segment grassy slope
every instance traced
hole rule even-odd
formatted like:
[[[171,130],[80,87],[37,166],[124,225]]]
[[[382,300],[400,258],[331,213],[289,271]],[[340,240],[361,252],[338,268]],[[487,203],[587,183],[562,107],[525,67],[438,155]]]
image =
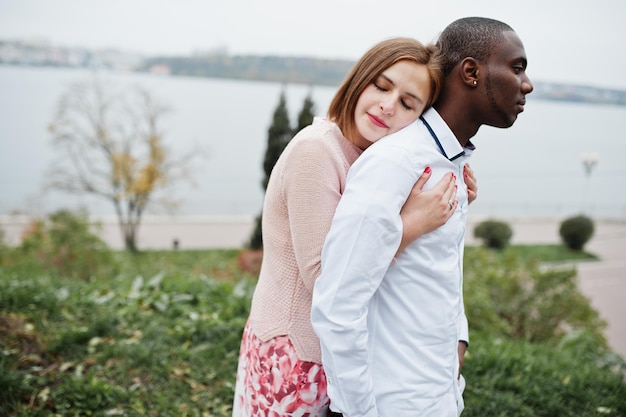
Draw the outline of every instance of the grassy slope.
[[[0,415],[39,416],[67,415],[184,416],[229,416],[240,336],[244,326],[255,281],[254,275],[240,271],[237,251],[211,251],[162,251],[146,252],[134,257],[121,252],[115,255],[122,271],[119,275],[86,281],[56,277],[18,263],[0,270]],[[465,373],[470,382],[466,395],[468,406],[464,415],[509,415],[513,416],[550,415],[560,409],[560,415],[584,416],[603,415],[626,415],[626,386],[621,376],[608,369],[620,365],[620,361],[611,362],[612,355],[595,353],[595,343],[588,340],[589,349],[576,350],[517,342],[487,334],[477,339],[484,342],[474,344],[466,361]],[[547,246],[511,247],[500,256],[507,257],[514,251],[521,258],[555,262],[571,260],[574,255],[561,247]],[[594,259],[593,255],[581,253],[574,256],[580,259]],[[578,346],[587,339],[583,333],[573,345]],[[477,254],[478,248],[468,248],[468,257]]]

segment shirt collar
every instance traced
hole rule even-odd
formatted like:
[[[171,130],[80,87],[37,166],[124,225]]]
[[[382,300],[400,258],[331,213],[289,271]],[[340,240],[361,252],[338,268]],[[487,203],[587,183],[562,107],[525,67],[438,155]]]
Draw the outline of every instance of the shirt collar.
[[[469,140],[464,148],[461,146],[458,140],[447,124],[435,109],[431,107],[420,117],[425,126],[430,132],[437,144],[442,154],[451,161],[452,161],[464,155],[470,155],[475,150],[475,146]]]

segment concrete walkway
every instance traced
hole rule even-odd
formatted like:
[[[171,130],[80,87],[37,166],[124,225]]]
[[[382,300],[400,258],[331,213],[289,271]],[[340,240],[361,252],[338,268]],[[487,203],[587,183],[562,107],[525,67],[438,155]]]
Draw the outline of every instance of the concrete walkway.
[[[575,263],[578,272],[579,286],[582,293],[589,298],[593,306],[608,324],[605,334],[611,348],[626,358],[626,222],[605,222],[595,222],[595,232],[589,243],[585,246],[585,250],[598,256],[601,261],[583,261]],[[513,244],[540,244],[545,243],[552,244],[561,242],[558,230],[561,222],[553,220],[545,220],[513,221],[507,220],[514,232],[512,240]],[[468,225],[467,243],[478,243],[473,240],[473,222]]]
[[[626,358],[626,224],[600,224],[594,237],[586,249],[600,257],[601,262],[586,262],[578,263],[579,283],[581,291],[591,300],[592,304],[600,314],[608,323],[606,335],[610,345],[614,350]]]

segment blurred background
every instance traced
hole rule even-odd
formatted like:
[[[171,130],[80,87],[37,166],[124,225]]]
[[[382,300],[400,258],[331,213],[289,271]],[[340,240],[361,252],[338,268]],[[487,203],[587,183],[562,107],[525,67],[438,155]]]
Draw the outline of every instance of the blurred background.
[[[4,225],[21,217],[42,216],[61,208],[82,209],[114,225],[115,211],[111,202],[88,193],[69,194],[50,184],[51,173],[70,166],[71,157],[53,136],[64,98],[76,83],[88,83],[97,78],[106,82],[105,95],[124,94],[138,86],[169,110],[159,118],[159,136],[166,155],[181,160],[191,151],[203,157],[187,161],[188,181],[180,181],[163,191],[174,206],[148,205],[144,224],[187,225],[198,232],[197,224],[231,225],[224,234],[239,243],[263,205],[263,159],[273,114],[283,93],[289,116],[294,125],[305,98],[311,97],[316,115],[323,116],[338,84],[356,59],[377,41],[394,36],[412,36],[424,42],[434,41],[441,29],[457,18],[474,15],[497,18],[511,25],[523,40],[529,60],[528,73],[536,87],[514,127],[504,130],[482,127],[473,141],[478,149],[471,162],[479,182],[479,197],[470,210],[471,218],[557,219],[581,213],[600,220],[626,220],[625,168],[622,162],[626,147],[622,124],[626,116],[626,51],[622,41],[626,38],[626,4],[616,0],[600,0],[594,3],[532,0],[514,7],[496,0],[430,2],[319,1],[307,7],[287,0],[211,2],[188,0],[174,3],[163,0],[141,1],[3,0],[0,4],[0,210]]]

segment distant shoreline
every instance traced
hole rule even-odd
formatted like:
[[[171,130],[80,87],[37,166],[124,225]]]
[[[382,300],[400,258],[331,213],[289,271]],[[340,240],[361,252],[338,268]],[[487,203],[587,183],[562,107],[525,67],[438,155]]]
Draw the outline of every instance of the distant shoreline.
[[[241,68],[232,68],[225,72],[223,70],[215,71],[210,68],[200,68],[186,69],[184,61],[192,58],[150,58],[151,65],[122,70],[125,72],[172,77],[186,77],[279,83],[287,85],[294,84],[331,87],[338,86],[343,78],[344,74],[336,68],[343,68],[342,61],[337,61],[339,65],[330,65],[334,69],[323,68],[323,64],[316,69],[320,72],[311,72],[310,70],[298,69],[299,65],[288,63],[300,58],[275,58],[279,61],[283,59],[288,62],[273,70],[246,67],[244,63]],[[535,81],[532,99],[564,102],[619,106],[626,106],[626,90],[613,89],[571,84]],[[113,67],[95,68],[84,66],[63,65],[52,63],[28,64],[3,61],[0,55],[0,65],[20,67],[26,67],[92,69],[101,69],[115,71],[121,70]],[[170,68],[171,62],[178,62],[174,69]],[[347,72],[352,64],[345,66]],[[311,59],[302,59],[310,64]],[[322,63],[326,60],[316,60]]]
[[[97,69],[145,73],[163,76],[184,76],[204,78],[258,81],[315,86],[338,86],[355,63],[351,59],[329,59],[300,56],[248,55],[230,55],[223,51],[187,56],[149,56],[118,50],[95,50],[86,48],[68,47],[37,43],[21,40],[0,40],[0,65]],[[549,82],[534,80],[535,89],[532,97],[538,99],[573,102],[626,106],[626,90],[596,87],[567,83]]]

